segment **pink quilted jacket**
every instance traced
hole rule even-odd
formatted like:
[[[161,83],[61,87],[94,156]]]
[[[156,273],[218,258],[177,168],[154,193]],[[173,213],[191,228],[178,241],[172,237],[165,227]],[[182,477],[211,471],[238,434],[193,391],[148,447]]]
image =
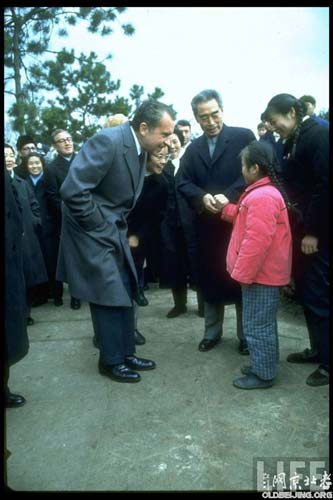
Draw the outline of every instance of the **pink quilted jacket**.
[[[290,280],[292,253],[291,235],[287,210],[282,196],[278,189],[272,185],[269,177],[264,177],[247,187],[236,205],[229,203],[223,209],[221,218],[234,224],[233,230],[227,253],[227,269],[233,279],[244,284],[256,283],[274,286],[280,286],[288,284]]]

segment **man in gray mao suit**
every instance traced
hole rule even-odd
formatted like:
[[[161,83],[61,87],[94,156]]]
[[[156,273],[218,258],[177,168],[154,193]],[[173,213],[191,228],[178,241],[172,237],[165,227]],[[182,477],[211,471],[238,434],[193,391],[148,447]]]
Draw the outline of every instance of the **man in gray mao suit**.
[[[127,239],[127,216],[134,206],[140,194],[144,182],[146,158],[147,154],[168,144],[168,138],[173,132],[173,114],[169,107],[153,99],[149,99],[138,108],[132,121],[113,128],[104,128],[85,143],[73,162],[60,191],[63,202],[62,228],[57,273],[57,279],[68,282],[71,295],[85,301],[89,302],[94,332],[100,347],[99,372],[114,380],[124,382],[138,382],[141,376],[134,370],[147,370],[155,368],[155,363],[135,356],[133,300],[137,292],[137,275]]]

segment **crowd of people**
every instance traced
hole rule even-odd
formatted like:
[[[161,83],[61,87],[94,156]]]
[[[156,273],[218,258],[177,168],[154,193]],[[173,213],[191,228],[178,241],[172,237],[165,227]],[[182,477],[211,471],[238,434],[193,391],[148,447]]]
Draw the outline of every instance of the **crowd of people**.
[[[203,336],[198,347],[201,352],[212,350],[222,338],[225,306],[234,303],[239,353],[250,357],[250,363],[241,367],[242,376],[232,382],[239,389],[256,389],[272,387],[277,373],[279,356],[277,314],[281,289],[293,280],[297,299],[302,303],[311,346],[300,353],[290,353],[286,361],[293,363],[315,363],[320,366],[305,380],[311,387],[329,383],[328,342],[329,313],[328,272],[328,122],[314,115],[315,99],[311,96],[295,97],[289,94],[279,94],[273,97],[260,117],[258,140],[248,128],[227,126],[224,122],[222,97],[216,90],[205,89],[191,100],[193,115],[204,133],[191,141],[191,124],[187,119],[174,122],[172,109],[157,100],[149,99],[140,105],[131,120],[120,114],[108,118],[103,128],[86,142],[76,154],[70,132],[56,128],[51,137],[53,157],[47,157],[31,136],[20,136],[15,147],[5,143],[6,317],[6,407],[16,407],[25,403],[25,397],[9,392],[9,367],[27,354],[29,346],[27,327],[33,325],[32,308],[52,300],[56,307],[62,306],[63,283],[68,283],[72,309],[80,309],[82,300],[89,303],[94,334],[93,343],[100,353],[98,368],[101,374],[119,382],[131,383],[140,381],[139,371],[156,369],[156,362],[135,356],[135,346],[147,342],[136,326],[140,308],[149,304],[144,292],[150,281],[169,289],[173,304],[166,317],[171,319],[187,312],[187,289],[196,290],[199,316],[203,318]]]

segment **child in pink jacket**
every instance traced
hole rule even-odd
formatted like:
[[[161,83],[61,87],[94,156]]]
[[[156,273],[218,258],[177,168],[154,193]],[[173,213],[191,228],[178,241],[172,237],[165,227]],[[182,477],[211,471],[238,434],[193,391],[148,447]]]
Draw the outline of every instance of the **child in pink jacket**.
[[[227,269],[233,279],[241,284],[242,293],[243,331],[249,347],[251,365],[240,369],[245,376],[234,380],[233,383],[237,388],[252,389],[271,387],[276,373],[279,356],[277,324],[277,313],[279,301],[279,289],[290,282],[292,250],[288,212],[289,200],[276,174],[274,166],[276,160],[272,146],[268,143],[254,141],[244,148],[240,154],[242,162],[242,173],[248,186],[238,201],[237,205],[230,203],[224,195],[216,195],[216,202],[223,208],[221,218],[234,224],[227,254]]]

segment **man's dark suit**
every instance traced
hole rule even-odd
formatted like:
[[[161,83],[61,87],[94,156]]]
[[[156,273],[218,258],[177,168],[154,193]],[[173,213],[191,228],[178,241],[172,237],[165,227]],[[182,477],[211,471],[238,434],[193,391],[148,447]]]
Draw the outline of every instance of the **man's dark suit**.
[[[202,198],[207,193],[214,195],[223,193],[231,202],[235,203],[244,189],[245,184],[241,171],[240,151],[256,138],[250,129],[235,127],[229,127],[224,124],[218,138],[212,159],[210,156],[206,134],[204,134],[190,144],[181,160],[180,170],[177,175],[177,181],[178,189],[196,211],[196,224],[198,243],[198,261],[199,285],[203,293],[205,302],[209,304],[226,304],[239,303],[241,299],[241,293],[239,285],[231,279],[226,270],[226,255],[232,228],[230,224],[221,220],[220,214],[213,214],[204,209]]]
[[[241,150],[256,137],[250,130],[236,127],[228,127],[224,124],[216,145],[213,158],[210,158],[206,136],[202,135],[189,146],[181,160],[181,169],[178,175],[178,189],[187,199],[192,206],[196,209],[197,217],[196,221],[198,233],[199,259],[199,279],[206,301],[213,303],[220,302],[229,303],[240,297],[238,286],[232,281],[226,271],[225,258],[231,232],[231,225],[221,220],[220,214],[212,214],[203,209],[202,198],[206,193],[217,194],[223,193],[231,202],[236,203],[245,186],[245,182],[241,173],[241,163],[238,156]]]
[[[60,189],[68,173],[71,164],[75,157],[74,153],[69,160],[65,159],[63,156],[59,155],[45,168],[42,181],[43,181],[47,203],[47,207],[54,229],[53,239],[55,252],[55,263],[57,262],[61,227],[62,213],[61,206],[62,200],[60,194]],[[55,300],[61,300],[63,293],[63,285],[61,281],[55,279],[56,264],[53,269],[50,269],[50,284]]]

